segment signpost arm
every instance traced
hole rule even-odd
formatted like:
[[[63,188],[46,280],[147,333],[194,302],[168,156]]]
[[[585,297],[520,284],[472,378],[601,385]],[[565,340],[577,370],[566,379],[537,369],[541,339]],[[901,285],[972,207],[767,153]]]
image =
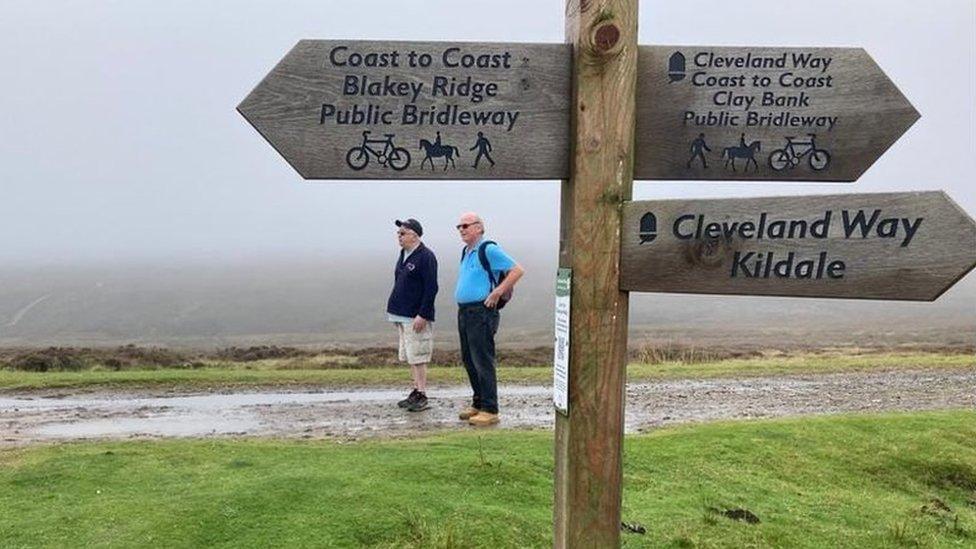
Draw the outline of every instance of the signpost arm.
[[[619,290],[621,212],[623,203],[632,197],[637,48],[637,0],[567,0],[565,37],[573,46],[573,98],[572,103],[570,177],[562,183],[559,267],[572,268],[568,415],[556,414],[555,439],[555,547],[607,547],[620,545],[620,531],[626,350],[628,317],[628,294]]]

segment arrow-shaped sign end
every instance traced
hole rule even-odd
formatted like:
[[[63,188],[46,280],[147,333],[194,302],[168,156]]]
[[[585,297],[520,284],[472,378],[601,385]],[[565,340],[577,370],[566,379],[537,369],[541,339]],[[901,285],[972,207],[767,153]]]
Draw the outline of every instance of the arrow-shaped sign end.
[[[968,237],[969,245],[964,248],[969,254],[968,259],[964,258],[966,262],[958,275],[947,282],[944,287],[928,300],[933,302],[937,299],[976,268],[976,221],[943,190],[937,191],[946,203],[958,213],[959,219],[959,230],[963,233],[968,233]]]
[[[248,114],[248,104],[251,97],[253,93],[243,100],[236,108],[237,111],[264,140],[305,180],[312,179],[309,175],[289,158],[289,156],[283,153],[276,144],[276,140],[270,137]]]
[[[857,180],[879,159],[921,118],[921,114],[885,72],[865,48],[857,48],[871,65],[876,72],[879,88],[885,88],[877,94],[878,99],[883,101],[883,106],[878,106],[877,117],[878,138],[880,144],[872,161],[862,166],[851,181]]]

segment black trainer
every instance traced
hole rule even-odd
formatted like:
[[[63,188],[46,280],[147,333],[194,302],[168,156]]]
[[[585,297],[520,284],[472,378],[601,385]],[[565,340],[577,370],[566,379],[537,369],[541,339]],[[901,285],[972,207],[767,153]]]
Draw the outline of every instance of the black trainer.
[[[401,408],[407,408],[416,401],[418,395],[422,394],[415,388],[411,392],[408,397],[398,402],[397,406]]]
[[[416,399],[412,403],[406,407],[407,411],[414,412],[419,412],[425,410],[429,408],[429,404],[428,399],[424,393],[418,391]]]

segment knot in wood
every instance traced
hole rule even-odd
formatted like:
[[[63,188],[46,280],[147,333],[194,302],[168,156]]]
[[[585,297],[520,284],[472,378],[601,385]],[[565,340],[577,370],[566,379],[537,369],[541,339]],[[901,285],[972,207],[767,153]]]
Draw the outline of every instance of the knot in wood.
[[[731,256],[734,250],[734,246],[733,239],[729,238],[711,237],[705,237],[694,241],[688,242],[685,247],[685,259],[689,264],[709,269],[713,269],[720,268],[726,259]]]
[[[620,30],[612,23],[608,23],[598,27],[594,34],[594,45],[597,51],[604,53],[608,52],[613,49],[619,41],[620,37]]]

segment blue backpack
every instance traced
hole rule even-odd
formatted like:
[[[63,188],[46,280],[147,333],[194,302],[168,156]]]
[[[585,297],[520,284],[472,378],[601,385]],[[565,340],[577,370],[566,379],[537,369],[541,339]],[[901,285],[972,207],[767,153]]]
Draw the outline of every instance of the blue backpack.
[[[487,256],[486,249],[487,245],[497,245],[495,241],[488,240],[480,244],[478,248],[478,257],[482,267],[488,275],[490,283],[491,291],[500,285],[507,275],[509,271],[501,271],[497,280],[496,280]],[[513,298],[513,290],[509,289],[500,296],[495,308],[499,310],[503,308]],[[463,261],[466,248],[462,248],[461,259]]]

